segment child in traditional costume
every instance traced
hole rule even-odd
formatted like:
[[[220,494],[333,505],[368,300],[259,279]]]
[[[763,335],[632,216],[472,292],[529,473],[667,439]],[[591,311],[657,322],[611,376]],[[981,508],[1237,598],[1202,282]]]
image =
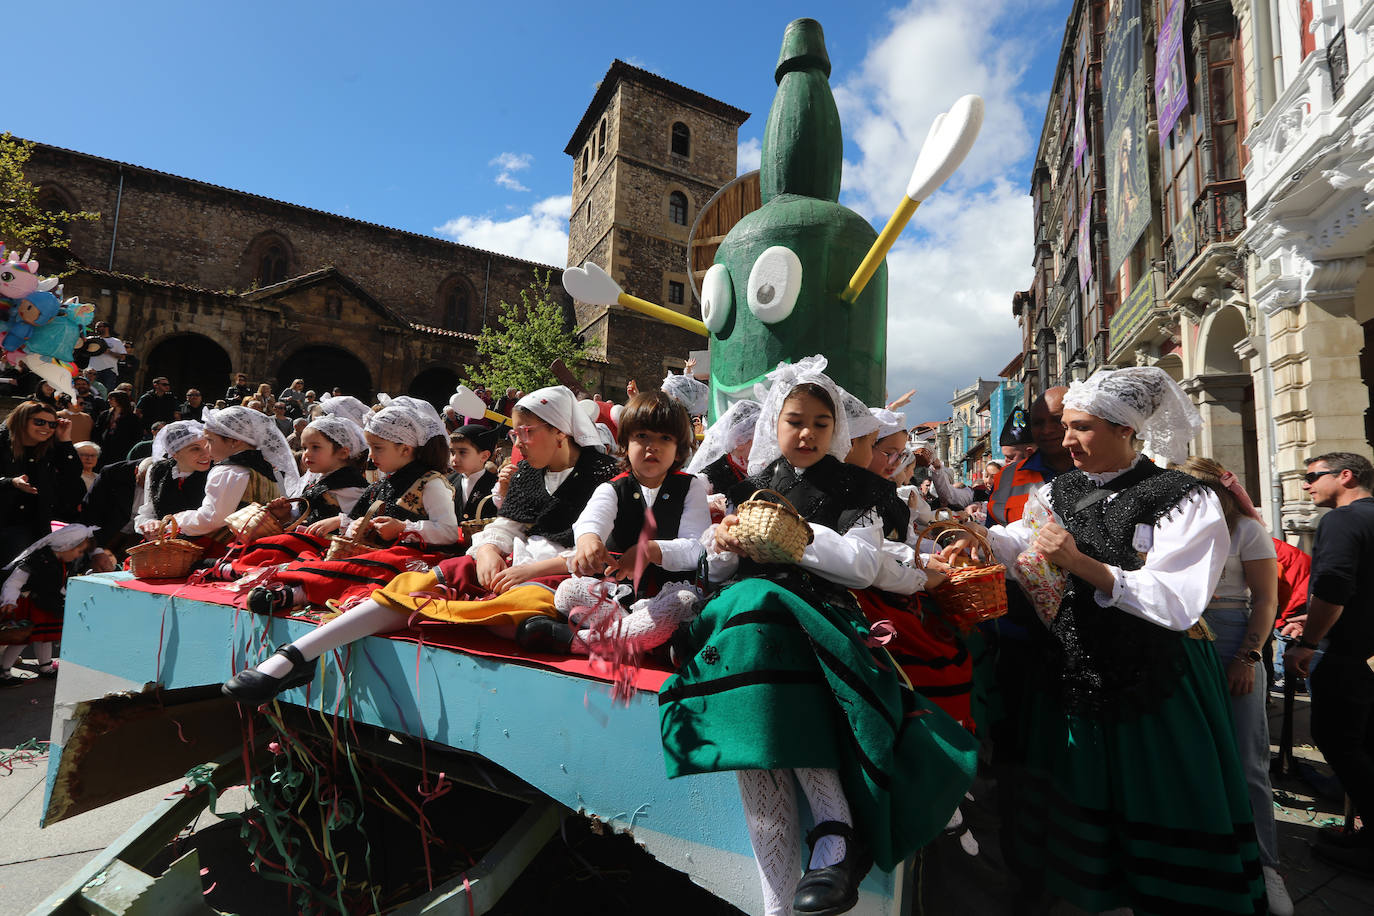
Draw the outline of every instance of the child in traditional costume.
[[[477,518],[478,507],[482,500],[493,492],[498,476],[492,461],[502,428],[468,423],[449,435],[450,458],[452,470],[449,479],[454,488],[455,511],[461,521]]]
[[[213,463],[203,423],[193,420],[184,420],[165,424],[154,438],[152,458],[153,462],[146,471],[144,479],[144,496],[135,517],[135,528],[142,535],[151,536],[166,516],[199,509],[204,501],[208,475]]]
[[[268,614],[332,600],[344,603],[362,598],[413,567],[427,567],[450,555],[446,549],[456,542],[459,531],[453,505],[453,491],[445,476],[449,462],[446,430],[436,409],[426,402],[405,396],[391,399],[387,406],[367,417],[364,436],[373,463],[385,476],[367,487],[351,509],[310,525],[305,534],[323,539],[340,530],[356,540],[367,534],[377,538],[378,549],[335,560],[307,558],[271,571],[266,582],[251,589],[246,606],[256,613]],[[364,517],[377,503],[381,504],[366,530],[363,526]]]
[[[573,545],[572,526],[597,486],[615,475],[615,461],[600,450],[601,435],[565,386],[535,390],[516,403],[512,435],[523,453],[498,519],[477,534],[466,556],[450,558],[423,572],[403,572],[374,590],[368,598],[257,666],[241,672],[224,685],[224,693],[245,704],[260,704],[283,690],[306,684],[315,676],[311,662],[323,653],[366,636],[399,629],[417,612],[430,619],[487,626],[513,638],[516,624],[531,616],[554,616],[554,590],[567,574],[567,556]],[[387,456],[374,451],[374,461],[381,467]],[[452,495],[446,507],[453,513]]]
[[[90,570],[96,555],[109,556],[103,549],[91,550],[91,537],[98,529],[78,524],[67,524],[32,544],[4,569],[10,572],[0,591],[0,615],[30,620],[34,625],[31,642],[41,678],[57,677],[58,665],[53,659],[53,644],[61,639],[67,578]],[[25,645],[7,645],[0,657],[0,687],[19,685],[23,680],[12,675],[11,669],[20,657]],[[112,558],[103,565],[106,570],[113,568]]]
[[[764,487],[786,495],[808,522],[813,539],[797,565],[762,564],[738,559],[740,580],[719,592],[688,627],[689,658],[660,691],[661,724],[668,776],[736,770],[768,914],[842,913],[857,902],[858,885],[873,862],[888,871],[943,829],[971,780],[975,753],[970,735],[904,684],[885,650],[871,643],[869,627],[848,589],[872,586],[881,568],[882,522],[876,509],[879,494],[840,463],[850,447],[847,419],[820,357],[775,369],[753,442],[749,477],[730,492],[736,506]],[[816,824],[808,838],[812,852],[803,876],[796,785],[806,796]],[[718,552],[744,555],[734,531],[740,519],[731,514],[715,529]]]

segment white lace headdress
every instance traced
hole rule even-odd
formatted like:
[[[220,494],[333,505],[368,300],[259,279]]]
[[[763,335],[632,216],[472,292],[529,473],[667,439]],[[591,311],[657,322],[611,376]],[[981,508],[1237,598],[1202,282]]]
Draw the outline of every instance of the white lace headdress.
[[[1189,441],[1202,429],[1201,417],[1185,392],[1165,371],[1157,367],[1130,367],[1116,370],[1100,370],[1084,381],[1073,381],[1063,399],[1063,407],[1085,412],[1117,424],[1130,427],[1142,441],[1145,451],[1171,464],[1181,463],[1187,458]]]
[[[368,450],[362,427],[348,417],[327,415],[316,418],[308,424],[307,429],[315,429],[339,446],[348,450],[351,459],[360,457]]]
[[[838,388],[824,372],[828,362],[824,356],[816,355],[798,360],[795,364],[782,363],[767,376],[768,389],[762,403],[760,417],[756,423],[748,470],[751,475],[758,474],[781,456],[777,433],[777,424],[788,395],[799,385],[808,383],[817,385],[826,391],[835,407],[834,428],[828,452],[842,462],[852,445],[849,426]],[[759,385],[754,390],[759,394]]]
[[[365,431],[387,440],[418,448],[424,445],[432,438],[446,436],[446,428],[436,408],[427,402],[406,396],[387,399],[382,410],[369,414],[364,425]]]
[[[762,407],[757,401],[745,399],[733,402],[727,411],[707,428],[703,441],[684,469],[689,473],[700,473],[724,455],[729,454],[746,442],[752,442],[755,426]]]
[[[73,523],[68,523],[31,544],[3,568],[10,569],[35,552],[45,547],[50,547],[55,553],[70,550],[91,537],[99,530],[99,526],[89,526]]]
[[[201,422],[193,420],[183,420],[169,423],[163,426],[154,437],[152,456],[156,460],[172,457],[183,448],[204,437],[206,427]]]
[[[272,419],[254,409],[233,405],[224,409],[207,411],[204,425],[207,431],[244,442],[259,450],[265,459],[271,466],[284,493],[294,492],[299,479],[299,472],[296,461],[284,437]]]
[[[319,402],[321,408],[326,414],[345,417],[353,421],[361,427],[372,412],[368,406],[355,397],[346,395],[327,396]]]
[[[879,430],[880,424],[878,420],[866,405],[860,399],[843,389],[839,389],[844,411],[849,425],[849,435],[851,440],[857,439]]]
[[[870,412],[877,421],[879,430],[879,440],[904,430],[906,425],[906,419],[905,414],[883,408],[871,408]]]
[[[701,416],[707,414],[709,407],[709,387],[691,376],[676,374],[668,374],[660,387],[664,393],[683,405],[690,416]]]

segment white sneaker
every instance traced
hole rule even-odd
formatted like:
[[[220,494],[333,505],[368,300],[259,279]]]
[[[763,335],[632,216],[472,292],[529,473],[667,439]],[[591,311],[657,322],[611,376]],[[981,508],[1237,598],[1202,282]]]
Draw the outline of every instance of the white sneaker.
[[[1286,889],[1283,879],[1272,866],[1263,866],[1263,872],[1269,911],[1272,916],[1293,916],[1294,910],[1294,905]]]

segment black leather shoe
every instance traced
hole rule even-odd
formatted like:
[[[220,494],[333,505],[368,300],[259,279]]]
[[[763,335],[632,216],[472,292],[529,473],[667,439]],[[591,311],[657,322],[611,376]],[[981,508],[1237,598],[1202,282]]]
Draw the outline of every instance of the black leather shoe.
[[[566,622],[545,616],[529,617],[519,625],[516,631],[516,640],[520,647],[528,651],[547,654],[570,655],[574,632]]]
[[[280,586],[256,586],[249,593],[246,605],[251,612],[263,615],[270,615],[278,611],[283,610],[290,606],[290,594],[288,590]]]
[[[264,703],[286,690],[306,685],[314,679],[316,667],[314,662],[307,662],[295,646],[288,644],[278,649],[274,654],[287,658],[293,665],[292,670],[280,678],[266,675],[252,668],[240,672],[222,685],[222,693],[243,705],[255,707]]]
[[[859,884],[872,866],[872,857],[861,841],[857,840],[852,826],[838,821],[825,821],[815,826],[807,835],[807,845],[813,849],[817,840],[823,836],[834,835],[842,837],[846,843],[846,857],[835,865],[807,870],[801,878],[794,897],[793,911],[796,916],[834,916],[849,911],[857,904]]]

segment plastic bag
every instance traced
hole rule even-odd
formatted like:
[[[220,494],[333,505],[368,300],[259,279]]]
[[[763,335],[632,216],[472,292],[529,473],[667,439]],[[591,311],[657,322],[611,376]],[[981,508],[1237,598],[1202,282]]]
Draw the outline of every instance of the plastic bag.
[[[1068,577],[1064,570],[1051,562],[1032,546],[1018,554],[1015,560],[1015,573],[1030,598],[1039,617],[1048,626],[1056,616],[1067,587]],[[1050,523],[1056,521],[1052,509],[1041,500],[1037,492],[1031,492],[1025,504],[1022,519],[1029,527],[1032,535],[1032,544],[1040,530]]]

